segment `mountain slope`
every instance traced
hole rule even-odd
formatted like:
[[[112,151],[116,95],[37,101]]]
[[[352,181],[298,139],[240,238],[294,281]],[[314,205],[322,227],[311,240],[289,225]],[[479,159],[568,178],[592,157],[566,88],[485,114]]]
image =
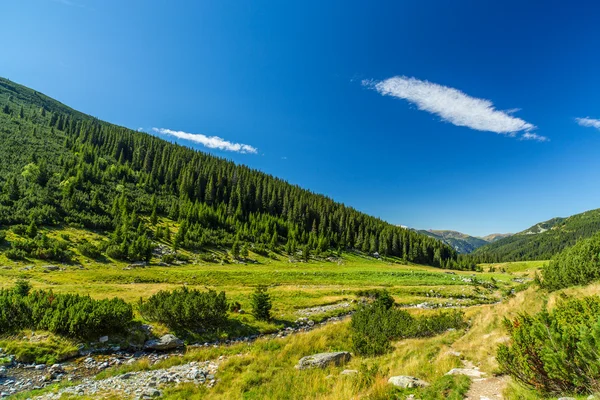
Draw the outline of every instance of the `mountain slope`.
[[[487,241],[481,238],[471,236],[460,232],[448,230],[419,230],[419,232],[437,239],[447,244],[453,248],[459,253],[463,254],[467,254],[472,252],[476,249],[488,243]]]
[[[495,234],[490,234],[482,237],[480,238],[489,243],[492,243],[499,240],[509,237],[513,235],[512,233],[507,233],[503,234],[499,233],[493,233]]]
[[[591,237],[600,230],[600,208],[565,218],[554,218],[537,224],[523,231],[509,237],[501,239],[477,249],[472,255],[480,261],[500,262],[504,261],[527,260],[536,260],[548,259],[561,251],[565,248],[574,245],[578,239]]]
[[[142,133],[101,121],[72,109],[42,94],[4,79],[0,79],[0,156],[4,161],[0,166],[0,225],[29,225],[28,232],[36,232],[36,225],[60,225],[69,224],[110,233],[108,240],[92,253],[116,259],[134,260],[149,259],[156,242],[201,252],[211,248],[230,249],[234,259],[249,247],[258,252],[285,252],[293,256],[324,252],[337,249],[349,249],[400,257],[408,261],[454,268],[458,267],[454,250],[432,238],[392,225],[322,196],[258,171]],[[10,243],[11,257],[45,257],[49,259],[68,258],[68,242],[53,242],[34,234]]]

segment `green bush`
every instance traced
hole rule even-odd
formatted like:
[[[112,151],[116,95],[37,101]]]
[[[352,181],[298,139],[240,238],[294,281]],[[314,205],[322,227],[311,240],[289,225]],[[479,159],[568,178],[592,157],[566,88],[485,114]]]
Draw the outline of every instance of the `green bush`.
[[[92,259],[97,259],[101,257],[101,253],[100,249],[93,244],[88,242],[87,242],[80,244],[77,248],[80,253],[85,256]]]
[[[133,318],[132,306],[117,297],[109,300],[95,300],[90,297],[71,294],[55,294],[51,291],[37,291],[31,292],[27,282],[19,282],[16,287],[11,290],[0,290],[0,334],[12,332],[22,329],[34,329],[45,330],[70,337],[85,338],[91,338],[102,334],[123,332],[129,325]]]
[[[371,304],[363,305],[353,314],[351,322],[352,342],[354,351],[358,354],[371,356],[383,354],[391,349],[391,340],[403,338],[422,337],[432,336],[443,332],[449,329],[457,329],[462,328],[466,325],[463,313],[457,310],[440,312],[435,314],[418,317],[411,316],[407,311],[394,308],[388,308],[386,302],[377,300]]]
[[[38,234],[34,239],[16,240],[11,243],[11,248],[6,253],[8,257],[14,260],[23,259],[27,257],[31,257],[44,260],[49,260],[67,262],[71,260],[73,254],[68,248],[68,243],[66,242],[50,238],[43,234]]]
[[[551,312],[543,311],[534,316],[522,314],[512,321],[505,320],[505,325],[511,337],[510,344],[498,346],[497,358],[502,371],[527,387],[538,390],[544,393],[557,395],[566,393],[587,394],[600,390],[600,297],[587,297],[582,299],[572,299],[561,302]]]
[[[551,290],[555,290],[571,286],[580,285],[584,285],[596,280],[600,279],[600,233],[590,238],[578,241],[575,245],[565,250],[557,255],[542,272],[543,279],[542,286]]]
[[[141,315],[148,320],[163,323],[172,329],[180,329],[209,330],[222,326],[226,322],[228,306],[225,293],[212,290],[205,292],[184,287],[171,291],[160,291],[152,296],[147,301],[140,300],[139,307]]]

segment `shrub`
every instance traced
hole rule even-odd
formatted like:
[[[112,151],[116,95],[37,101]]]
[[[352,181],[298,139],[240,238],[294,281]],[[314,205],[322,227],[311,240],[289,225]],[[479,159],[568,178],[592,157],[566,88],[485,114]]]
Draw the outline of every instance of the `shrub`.
[[[259,285],[255,290],[253,294],[251,299],[252,313],[254,317],[258,320],[265,320],[267,321],[271,319],[270,311],[272,307],[272,304],[270,296],[267,292],[267,286]]]
[[[120,299],[115,298],[108,300],[95,300],[90,297],[71,294],[55,294],[51,291],[38,291],[30,292],[27,281],[21,281],[11,290],[0,290],[0,334],[11,332],[21,329],[40,329],[67,336],[81,338],[90,338],[102,334],[123,332],[129,325],[133,318],[132,306]]]
[[[72,257],[72,253],[68,248],[68,243],[50,238],[44,234],[40,234],[34,239],[16,240],[11,243],[11,248],[6,253],[8,258],[15,259],[23,259],[26,257],[31,257],[39,259],[48,260],[68,262]]]
[[[165,254],[161,257],[161,261],[168,264],[172,264],[176,259],[176,256],[173,254]]]
[[[80,253],[85,256],[92,259],[97,259],[101,257],[101,253],[100,249],[93,244],[88,242],[87,242],[80,244],[77,248]]]
[[[27,230],[27,226],[22,224],[18,224],[11,227],[11,230],[17,235],[23,236],[25,235]]]
[[[505,325],[511,337],[511,343],[499,345],[497,358],[502,371],[527,387],[538,390],[546,394],[555,395],[567,393],[584,394],[597,392],[600,388],[600,297],[587,297],[586,298],[566,300],[560,303],[551,312],[543,311],[534,316],[523,314],[511,321],[505,319]]]
[[[466,325],[463,313],[457,310],[448,312],[444,311],[435,314],[418,317],[413,317],[406,311],[393,308],[387,308],[386,302],[377,300],[371,304],[363,305],[353,314],[351,322],[352,342],[354,350],[357,354],[372,356],[383,354],[391,349],[390,341],[395,339],[415,337],[426,337],[441,333],[449,329],[457,329],[462,328]]]
[[[13,248],[11,248],[5,252],[6,257],[12,260],[22,260],[26,259],[27,254],[22,250]]]
[[[189,289],[184,287],[171,291],[160,291],[152,296],[147,301],[140,300],[139,307],[141,315],[148,320],[163,323],[172,329],[185,329],[210,330],[223,325],[226,321],[227,317],[228,304],[226,298],[225,292],[217,292],[213,290],[204,292],[194,289]]]
[[[115,245],[111,245],[106,248],[106,255],[111,258],[116,259],[120,259],[124,258],[124,255],[119,246]]]
[[[15,286],[13,290],[16,294],[22,296],[26,296],[30,293],[31,289],[31,285],[28,280],[22,279],[20,279],[16,281]]]
[[[543,277],[542,286],[551,290],[555,290],[571,286],[582,285],[589,283],[600,278],[600,233],[592,237],[578,241],[575,245],[565,250],[557,255],[542,272]]]

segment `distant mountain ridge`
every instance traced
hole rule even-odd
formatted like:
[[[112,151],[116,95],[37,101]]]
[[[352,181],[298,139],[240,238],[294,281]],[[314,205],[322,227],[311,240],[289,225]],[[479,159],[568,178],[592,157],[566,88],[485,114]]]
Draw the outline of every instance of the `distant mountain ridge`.
[[[477,237],[451,230],[435,230],[432,229],[428,230],[418,230],[418,232],[435,238],[453,247],[458,253],[465,254],[471,253],[478,248],[500,239],[511,235],[510,233],[506,234],[491,234],[484,237]]]
[[[591,237],[600,230],[600,209],[595,209],[565,218],[559,217],[538,223],[524,230],[509,237],[499,239],[476,249],[473,253],[481,262],[493,262],[523,260],[536,260],[549,259],[564,249],[573,245],[580,239]]]

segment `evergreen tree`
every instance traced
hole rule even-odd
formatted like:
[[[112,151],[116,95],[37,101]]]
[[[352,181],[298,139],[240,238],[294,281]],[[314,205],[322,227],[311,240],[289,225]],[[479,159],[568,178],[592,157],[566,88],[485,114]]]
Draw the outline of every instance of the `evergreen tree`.
[[[270,313],[272,306],[271,298],[267,291],[267,286],[259,285],[255,290],[255,291],[252,295],[251,301],[252,311],[253,316],[258,320],[263,320],[268,321],[272,318]]]

